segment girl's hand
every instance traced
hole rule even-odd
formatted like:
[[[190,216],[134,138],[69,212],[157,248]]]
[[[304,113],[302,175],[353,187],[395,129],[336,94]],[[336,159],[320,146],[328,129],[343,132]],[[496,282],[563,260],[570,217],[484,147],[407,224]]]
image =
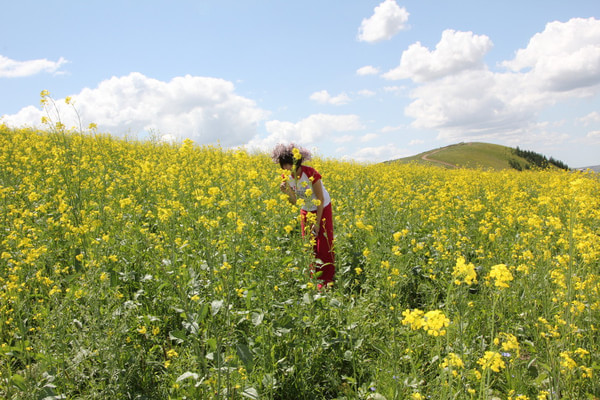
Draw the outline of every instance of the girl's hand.
[[[280,184],[280,189],[282,192],[287,193],[289,189],[289,187],[287,183],[287,181],[286,183],[285,181]]]
[[[319,235],[320,229],[320,225],[318,224],[314,224],[311,229],[311,232],[315,237]]]

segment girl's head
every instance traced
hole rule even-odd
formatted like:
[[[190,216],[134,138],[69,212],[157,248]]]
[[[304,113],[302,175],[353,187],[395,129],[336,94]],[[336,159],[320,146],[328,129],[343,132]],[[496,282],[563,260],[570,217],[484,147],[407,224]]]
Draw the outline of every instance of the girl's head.
[[[287,144],[289,145],[279,144],[275,146],[272,152],[272,158],[273,162],[278,163],[282,169],[289,169],[293,166],[297,168],[301,166],[303,161],[311,160],[311,155],[309,151],[302,147],[297,146],[293,143]],[[289,166],[289,168],[284,167]]]

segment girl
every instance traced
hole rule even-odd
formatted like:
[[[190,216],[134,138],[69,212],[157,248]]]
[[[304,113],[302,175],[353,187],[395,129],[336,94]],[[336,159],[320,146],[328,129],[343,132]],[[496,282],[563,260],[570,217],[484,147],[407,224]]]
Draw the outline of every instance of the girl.
[[[295,205],[298,197],[305,201],[301,208],[301,221],[302,237],[307,233],[307,223],[314,218],[306,218],[309,213],[315,214],[314,224],[311,224],[309,232],[315,237],[314,253],[317,260],[317,276],[322,282],[319,287],[333,284],[335,272],[333,242],[333,220],[330,196],[322,182],[321,175],[314,168],[302,165],[302,162],[311,159],[310,151],[292,144],[287,145],[279,144],[272,151],[272,160],[280,165],[282,169],[291,171],[291,179],[286,179],[281,183],[280,188],[287,195],[290,202]]]

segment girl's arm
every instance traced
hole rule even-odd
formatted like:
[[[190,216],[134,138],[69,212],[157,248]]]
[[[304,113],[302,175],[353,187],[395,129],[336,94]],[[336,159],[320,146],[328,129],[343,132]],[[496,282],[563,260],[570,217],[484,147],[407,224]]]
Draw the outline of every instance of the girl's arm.
[[[294,191],[290,185],[285,181],[283,182],[282,182],[280,186],[280,190],[288,196],[288,201],[292,204],[296,205],[296,195]]]
[[[320,203],[317,206],[316,221],[312,228],[312,232],[317,236],[318,236],[321,226],[321,222],[323,211],[324,196],[323,191],[323,186],[320,178],[317,182],[313,182],[312,186],[313,192]]]

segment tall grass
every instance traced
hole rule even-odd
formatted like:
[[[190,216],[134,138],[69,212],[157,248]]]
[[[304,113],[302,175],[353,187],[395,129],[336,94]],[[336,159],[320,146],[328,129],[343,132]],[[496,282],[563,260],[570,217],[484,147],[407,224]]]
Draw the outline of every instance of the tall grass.
[[[186,398],[345,399],[521,399],[598,398],[600,295],[600,183],[594,175],[560,172],[487,172],[475,170],[449,170],[411,165],[365,165],[325,159],[313,160],[332,196],[334,210],[337,281],[332,290],[318,291],[308,269],[312,248],[299,235],[298,209],[288,204],[278,191],[280,172],[267,155],[198,146],[189,141],[179,144],[120,140],[104,134],[71,132],[63,128],[40,131],[0,127],[0,395],[7,399],[181,399]]]

